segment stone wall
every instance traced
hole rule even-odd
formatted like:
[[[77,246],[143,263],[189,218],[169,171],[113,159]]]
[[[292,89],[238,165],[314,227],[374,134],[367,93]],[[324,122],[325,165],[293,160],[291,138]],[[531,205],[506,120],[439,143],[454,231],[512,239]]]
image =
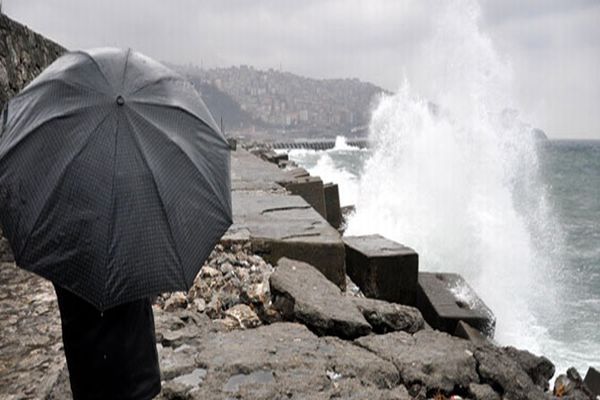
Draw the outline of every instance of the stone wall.
[[[48,39],[32,31],[27,27],[10,19],[5,14],[0,14],[0,110],[4,108],[5,103],[18,92],[47,66],[65,51],[63,47]]]
[[[63,47],[48,39],[32,31],[25,26],[10,19],[5,14],[0,14],[0,112],[4,107],[5,103],[16,94],[48,65],[66,51]],[[0,229],[0,261],[12,261],[12,255],[9,246]]]

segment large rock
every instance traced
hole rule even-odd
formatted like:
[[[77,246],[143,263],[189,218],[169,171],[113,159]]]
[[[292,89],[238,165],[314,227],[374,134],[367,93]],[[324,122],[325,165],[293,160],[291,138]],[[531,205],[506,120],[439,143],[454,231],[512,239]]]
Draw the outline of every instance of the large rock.
[[[521,368],[520,364],[503,350],[492,346],[486,346],[478,349],[474,352],[474,356],[477,361],[479,374],[483,381],[489,384],[503,394],[504,398],[516,400],[537,399],[544,399],[545,397],[543,390],[533,382],[529,375]]]
[[[472,383],[480,383],[476,368],[476,362],[473,357],[472,346],[469,342],[438,331],[428,330],[421,330],[413,335],[403,332],[395,332],[382,335],[371,335],[359,338],[354,341],[379,356],[393,363],[398,369],[403,383],[408,386],[415,384],[424,384],[428,392],[439,390],[448,393],[452,392],[457,386],[466,389]]]
[[[418,273],[418,255],[414,250],[378,235],[369,235],[365,236],[348,236],[343,238],[346,248],[346,272],[368,297],[409,305],[415,305]]]
[[[405,331],[410,333],[414,333],[424,328],[424,320],[419,310],[413,307],[388,302],[380,300],[372,299],[361,297],[348,297],[355,304],[376,333],[385,333],[395,331]]]
[[[157,399],[242,399],[251,400],[284,399],[372,399],[405,400],[411,399],[406,389],[400,382],[398,371],[393,364],[352,343],[332,337],[319,338],[302,325],[293,323],[276,323],[255,329],[222,333],[207,328],[198,339],[176,347],[159,345],[159,355],[163,378],[162,392]],[[157,326],[157,335],[168,336],[167,331],[183,329],[176,318],[163,318],[164,311],[157,310],[156,315],[161,324]],[[66,378],[52,392],[49,398],[55,400],[71,399]],[[185,324],[195,325],[194,321],[188,320]]]
[[[332,398],[357,399],[408,399],[406,389],[399,385],[398,371],[392,364],[361,348],[337,338],[319,338],[302,325],[290,323],[277,323],[251,330],[239,331],[204,338],[195,357],[197,367],[207,370],[201,385],[190,390],[179,398],[204,399],[221,399],[230,398],[259,400],[264,399],[328,399]]]
[[[299,261],[281,258],[275,271],[270,278],[270,285],[274,304],[286,319],[300,321],[320,335],[333,335],[345,338],[353,338],[367,334],[371,331],[371,327],[356,306],[346,298],[342,296],[341,290],[311,265]]]
[[[274,264],[283,256],[304,261],[313,265],[330,280],[342,288],[345,284],[344,245],[338,232],[319,214],[299,196],[283,195],[257,191],[253,192],[239,191],[234,191],[232,195],[234,223],[224,236],[224,241],[249,240],[252,244],[252,250],[262,256],[266,260]]]
[[[537,356],[525,350],[520,350],[510,346],[504,348],[505,353],[519,364],[522,369],[528,374],[534,383],[544,390],[549,389],[549,381],[553,376],[555,372],[555,367],[552,362],[545,357],[541,356]]]

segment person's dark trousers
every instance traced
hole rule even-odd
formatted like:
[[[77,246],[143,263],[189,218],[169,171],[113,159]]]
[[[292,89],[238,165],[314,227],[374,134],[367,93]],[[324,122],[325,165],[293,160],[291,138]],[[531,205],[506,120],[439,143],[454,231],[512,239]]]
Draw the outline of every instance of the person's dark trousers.
[[[144,299],[121,305],[101,312],[89,303],[68,291],[55,285],[61,317],[64,347],[74,400],[142,400],[151,399],[159,393],[161,388],[159,367],[155,339],[154,319],[150,299]]]

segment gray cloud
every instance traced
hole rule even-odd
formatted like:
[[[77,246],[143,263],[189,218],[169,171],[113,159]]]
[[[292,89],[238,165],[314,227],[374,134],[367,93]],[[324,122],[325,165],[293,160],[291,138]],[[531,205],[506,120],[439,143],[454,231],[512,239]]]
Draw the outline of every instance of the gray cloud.
[[[101,1],[83,0],[3,0],[4,12],[71,49],[104,46],[132,47],[158,59],[178,63],[192,63],[208,67],[247,64],[262,68],[279,68],[311,77],[358,77],[394,91],[406,76],[414,88],[430,96],[436,74],[443,73],[432,62],[426,48],[437,29],[442,6],[436,1],[358,0],[249,1],[241,0],[208,1],[182,0],[105,0]],[[480,29],[490,37],[501,58],[510,61],[514,74],[516,101],[525,118],[544,129],[553,137],[579,137],[600,138],[600,16],[600,3],[593,0],[482,0]]]

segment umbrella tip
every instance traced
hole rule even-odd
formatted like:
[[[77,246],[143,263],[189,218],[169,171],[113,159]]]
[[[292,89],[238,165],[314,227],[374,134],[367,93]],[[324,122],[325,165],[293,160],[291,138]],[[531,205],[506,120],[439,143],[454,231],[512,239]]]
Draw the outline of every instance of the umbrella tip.
[[[125,101],[122,95],[118,95],[116,99],[116,101],[117,105],[121,106],[124,105]]]

